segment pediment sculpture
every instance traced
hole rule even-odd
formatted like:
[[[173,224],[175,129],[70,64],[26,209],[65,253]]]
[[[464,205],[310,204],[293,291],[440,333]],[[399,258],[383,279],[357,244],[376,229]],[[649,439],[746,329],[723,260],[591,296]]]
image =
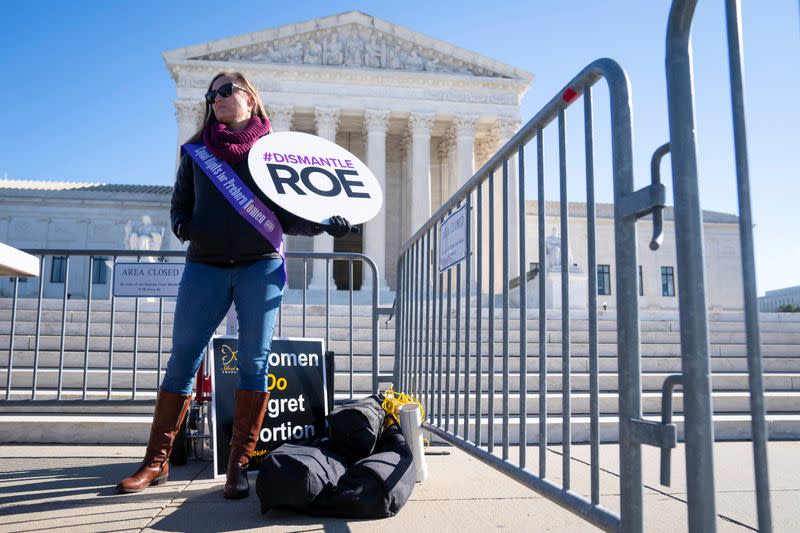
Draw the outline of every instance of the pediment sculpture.
[[[199,60],[261,62],[284,64],[341,66],[351,68],[363,68],[467,74],[484,77],[508,77],[501,74],[396,36],[356,24],[342,26],[321,30],[213,53],[193,58]]]

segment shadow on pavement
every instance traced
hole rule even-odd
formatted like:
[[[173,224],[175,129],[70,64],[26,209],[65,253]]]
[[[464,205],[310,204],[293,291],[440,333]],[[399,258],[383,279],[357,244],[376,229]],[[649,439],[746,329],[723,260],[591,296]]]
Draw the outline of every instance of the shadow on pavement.
[[[138,494],[117,494],[115,487],[118,481],[134,471],[139,462],[125,458],[81,457],[11,458],[0,458],[0,516],[20,515],[21,520],[25,515],[46,511],[55,512],[60,516],[80,515],[68,511],[94,505],[112,506],[116,504],[145,504],[159,502],[162,507],[193,479],[206,468],[206,464],[200,462],[171,470],[169,481],[166,485],[151,488]],[[10,523],[3,519],[2,524]]]

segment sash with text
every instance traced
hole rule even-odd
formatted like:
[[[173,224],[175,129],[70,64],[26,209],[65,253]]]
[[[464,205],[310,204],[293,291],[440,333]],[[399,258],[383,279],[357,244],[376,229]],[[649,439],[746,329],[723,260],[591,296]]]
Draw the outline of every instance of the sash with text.
[[[187,143],[181,147],[203,170],[212,182],[236,211],[272,244],[284,260],[285,266],[285,257],[282,226],[276,216],[242,181],[229,165],[224,161],[219,159],[208,151],[203,143],[191,144]]]

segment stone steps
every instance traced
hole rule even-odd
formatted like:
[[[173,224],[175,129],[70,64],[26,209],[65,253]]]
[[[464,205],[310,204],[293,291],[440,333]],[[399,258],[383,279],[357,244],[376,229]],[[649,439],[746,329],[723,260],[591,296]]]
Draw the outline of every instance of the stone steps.
[[[82,391],[66,390],[62,392],[63,404],[34,407],[18,404],[0,404],[0,412],[5,414],[22,413],[43,415],[50,414],[90,413],[107,415],[118,414],[153,414],[153,403],[121,405],[111,405],[104,403],[89,405],[73,401],[82,399]],[[745,413],[750,410],[749,393],[740,391],[714,391],[713,409],[715,413]],[[796,413],[800,402],[800,391],[774,391],[764,393],[765,405],[768,413]],[[643,392],[642,397],[642,412],[649,416],[659,416],[661,408],[661,392]],[[570,414],[588,416],[590,397],[588,391],[572,392]],[[619,398],[617,393],[602,392],[598,395],[600,415],[612,415],[616,413]],[[547,391],[547,416],[562,415],[562,393]],[[538,390],[530,389],[526,401],[526,411],[529,416],[537,417],[539,412]],[[518,393],[509,393],[509,415],[518,417],[520,406]],[[455,394],[452,390],[449,399],[443,394],[441,408],[452,415],[455,411]],[[495,417],[502,417],[503,392],[495,392],[493,401]],[[486,391],[481,391],[481,416],[488,416],[491,395]],[[683,397],[679,388],[673,395],[673,408],[675,413],[683,413]],[[155,389],[137,392],[136,399],[146,403],[155,399]],[[469,393],[469,414],[474,416],[478,399],[474,390]],[[106,400],[105,390],[87,392],[87,400]],[[117,390],[113,392],[112,400],[130,400],[130,391]],[[37,398],[44,400],[53,399],[57,396],[54,390],[38,391]],[[31,394],[20,391],[13,394],[12,399],[29,399]],[[463,390],[459,396],[459,412],[462,417],[465,410]],[[350,397],[347,392],[336,392],[335,398],[341,401]],[[418,392],[417,396],[423,403],[428,404],[428,394]],[[437,413],[438,406],[427,407]]]
[[[721,391],[713,391],[713,413],[747,413],[750,409],[750,397],[748,392],[738,391],[733,392]],[[774,391],[765,393],[765,408],[768,413],[794,413],[800,415],[798,411],[800,404],[800,390],[795,391]],[[590,396],[588,392],[573,392],[570,396],[570,413],[580,415],[588,415],[590,411]],[[642,396],[642,412],[650,416],[659,416],[661,411],[661,392],[644,392]],[[598,395],[599,413],[605,415],[612,415],[617,413],[619,397],[617,393],[603,392]],[[547,392],[547,416],[562,415],[562,394],[558,392]],[[526,411],[529,416],[538,416],[540,403],[537,390],[531,389],[526,400]],[[520,395],[516,393],[509,393],[509,416],[518,416],[520,411]],[[673,396],[673,413],[683,413],[683,396],[679,389]],[[495,392],[493,405],[495,416],[502,416],[503,394]],[[487,417],[490,403],[490,395],[484,390],[481,395],[481,414]],[[446,411],[448,403],[451,416],[455,411],[455,395],[452,390],[448,401],[443,394],[442,409]],[[469,414],[474,415],[476,411],[477,399],[475,392],[471,391],[469,397]],[[465,410],[463,390],[459,397],[459,411],[462,417]],[[428,396],[419,392],[416,396],[424,400]],[[434,406],[435,412],[438,412],[438,406]]]
[[[750,416],[746,414],[716,414],[713,421],[715,440],[747,440],[751,438]],[[791,439],[800,434],[800,414],[771,414],[766,416],[767,428],[770,439]],[[570,426],[572,443],[584,443],[590,441],[590,421],[588,416],[572,416]],[[600,416],[599,421],[599,436],[601,442],[618,442],[618,416]],[[548,443],[562,443],[562,424],[561,417],[548,417],[547,422]],[[537,444],[539,424],[538,418],[528,417],[526,423],[527,444]],[[519,443],[519,418],[509,418],[509,444]],[[503,421],[495,419],[493,426],[493,440],[496,446],[502,443]],[[481,417],[481,444],[488,444],[488,418]],[[677,425],[678,440],[684,440],[683,416],[677,414],[672,421]],[[474,438],[475,420],[472,416],[470,422],[470,438]],[[450,418],[449,429],[455,433],[455,418]],[[646,415],[645,419],[660,422],[660,417]],[[459,421],[458,434],[463,435],[463,419]]]
[[[38,368],[56,368],[61,364],[66,368],[76,368],[83,369],[87,354],[82,350],[65,350],[62,359],[60,350],[39,350]],[[641,357],[641,371],[681,372],[681,359],[676,355],[667,356],[654,355]],[[765,372],[782,372],[800,369],[800,357],[766,356],[761,360]],[[710,358],[712,371],[747,372],[748,368],[747,358],[743,356],[732,357],[714,356]],[[13,358],[14,371],[34,368],[35,350],[15,350]],[[110,353],[106,350],[88,351],[88,366],[93,369],[108,368]],[[131,350],[114,350],[112,362],[115,368],[133,368],[134,354]],[[140,350],[136,357],[137,369],[157,369],[157,352]],[[369,371],[374,359],[371,354],[356,354],[352,357],[354,371]],[[598,356],[599,371],[610,372],[617,370],[619,361],[615,354]],[[590,367],[589,356],[573,354],[570,358],[571,371],[588,371]],[[335,369],[344,370],[350,369],[350,355],[345,353],[335,353]],[[552,354],[547,357],[547,367],[549,371],[560,372],[562,367],[561,356]],[[527,356],[527,371],[538,371],[539,365],[538,350]],[[382,354],[380,358],[380,369],[393,369],[394,356]],[[509,358],[509,369],[516,373],[520,367],[520,357],[512,354]],[[8,366],[8,352],[0,354],[0,370]],[[494,356],[495,369],[502,369],[503,356]],[[476,370],[478,359],[472,354],[468,362],[472,370]],[[169,352],[161,351],[161,365],[165,366],[169,358]],[[480,359],[483,370],[488,369],[490,357],[484,356]],[[425,361],[412,359],[410,363],[424,366]],[[451,368],[455,367],[455,356],[451,355]],[[460,359],[461,368],[466,365],[463,355]],[[438,364],[437,357],[428,364],[434,366]],[[446,354],[442,355],[442,364],[446,366]]]
[[[68,403],[83,396],[86,301],[67,301],[64,343],[62,393],[63,402],[56,404],[0,404],[0,440],[28,442],[145,442],[152,414],[152,404]],[[171,345],[173,301],[164,300],[163,314],[159,317],[159,302],[139,301],[139,314],[134,313],[134,299],[118,299],[115,310],[112,401],[132,398],[134,330],[137,323],[136,399],[152,402],[156,392],[160,334],[160,356],[163,373]],[[716,439],[750,438],[746,339],[742,313],[708,313]],[[768,422],[771,438],[800,438],[800,316],[761,314],[761,348]],[[679,322],[675,312],[641,312],[642,409],[647,417],[660,418],[660,388],[667,375],[681,371]],[[572,434],[574,442],[588,441],[589,379],[588,319],[585,311],[571,313],[570,349]],[[617,356],[615,315],[609,311],[598,316],[601,439],[611,441],[617,439]],[[37,378],[37,399],[55,399],[58,382],[58,365],[62,364],[61,343],[62,312],[60,299],[42,301]],[[19,301],[16,318],[11,399],[23,400],[31,397],[37,312],[35,299]],[[87,400],[105,400],[108,378],[110,302],[93,301],[88,349]],[[547,312],[547,403],[549,442],[561,441],[561,312]],[[356,396],[370,393],[372,382],[371,308],[359,305],[352,310],[353,389]],[[328,348],[335,352],[335,391],[338,398],[349,397],[351,321],[348,306],[330,305]],[[527,327],[527,441],[534,444],[538,438],[539,376],[538,312],[529,309]],[[512,309],[509,314],[509,435],[515,443],[519,433],[519,314]],[[498,443],[502,432],[502,310],[495,309],[494,438]],[[481,313],[481,425],[484,438],[488,431],[489,329],[488,308]],[[10,336],[10,299],[0,299],[0,398],[5,398]],[[390,375],[394,366],[394,339],[397,320],[379,317],[381,375]],[[301,305],[285,304],[275,335],[302,336]],[[325,338],[326,308],[321,305],[306,306],[305,336]],[[469,409],[475,416],[476,346],[475,342],[477,315],[473,310],[471,320]],[[451,313],[450,371],[455,372],[456,312]],[[455,375],[442,380],[444,390],[450,385],[449,410],[455,410]],[[675,418],[680,429],[683,404],[679,388],[674,398]],[[460,353],[466,352],[463,314]],[[464,360],[461,356],[460,388],[464,388]],[[445,345],[441,362],[447,363]],[[438,355],[438,346],[430,348]]]
[[[679,320],[676,312],[640,311],[641,331],[679,331]],[[743,313],[730,312],[722,313],[709,312],[708,316],[710,329],[714,331],[741,331],[744,318]],[[783,326],[792,325],[796,330],[800,325],[800,317],[787,313],[760,313],[759,318],[762,332],[780,331]],[[41,321],[45,322],[62,320],[62,302],[59,298],[42,301]],[[133,322],[135,306],[132,298],[118,298],[115,304],[115,321]],[[17,320],[35,322],[37,314],[37,301],[32,299],[22,299],[17,302],[16,312]],[[159,312],[159,302],[150,302],[140,298],[138,318],[140,322],[157,323]],[[82,300],[67,300],[67,321],[85,322],[86,302]],[[326,311],[325,305],[306,305],[307,324],[324,326]],[[92,322],[110,321],[110,301],[93,301],[91,317]],[[302,305],[283,304],[281,313],[286,324],[299,324],[302,320]],[[372,311],[370,306],[355,305],[352,312],[354,324],[370,324]],[[330,321],[349,321],[350,311],[347,305],[330,305],[328,312]],[[610,331],[615,329],[616,314],[612,312],[598,312],[598,330]],[[570,318],[571,327],[578,330],[588,330],[588,313],[584,311],[571,311]],[[0,324],[7,324],[11,315],[11,298],[0,298]],[[561,311],[548,310],[547,317],[548,329],[557,330],[561,328]],[[172,300],[164,299],[163,304],[164,321],[170,323],[175,304]],[[528,329],[538,329],[538,312],[530,309],[527,315]],[[512,308],[509,312],[509,329],[519,329],[519,314]],[[494,313],[497,328],[502,326],[502,308],[495,308]],[[486,325],[489,321],[489,308],[483,307],[480,320]],[[471,324],[475,322],[478,316],[473,307],[470,317]],[[455,326],[456,310],[451,309],[451,324]],[[467,318],[463,309],[461,315],[462,323]],[[382,316],[379,321],[385,322],[388,317]],[[422,317],[428,316],[423,308]],[[392,304],[383,302],[384,308]],[[442,318],[447,319],[445,312]]]
[[[0,427],[4,427],[3,438],[4,442],[78,443],[144,444],[148,435],[152,416],[131,414],[126,415],[26,414],[0,414]],[[744,414],[721,414],[715,416],[713,424],[715,440],[745,440],[750,438],[750,417]],[[768,433],[771,439],[782,439],[795,438],[800,432],[800,415],[782,414],[771,414],[766,417]],[[576,443],[588,442],[590,437],[590,422],[587,416],[573,416],[570,423],[571,442]],[[614,442],[618,440],[618,416],[600,416],[599,421],[599,433],[601,442]],[[547,417],[548,444],[557,444],[562,442],[562,423],[560,417]],[[538,418],[528,417],[526,421],[526,440],[529,445],[538,443],[539,427]],[[508,425],[509,440],[512,445],[519,442],[519,418],[511,418]],[[503,432],[502,420],[495,419],[493,426],[493,439],[496,446],[501,444]],[[488,444],[488,418],[481,417],[482,444]],[[683,440],[683,417],[679,415],[673,419],[677,427],[679,440]],[[473,416],[469,423],[470,439],[474,438],[475,420]],[[463,434],[463,419],[459,419],[458,434]],[[455,420],[450,418],[449,429],[455,430]],[[648,418],[657,421],[655,417]]]
[[[163,320],[160,328],[157,321],[153,323],[139,323],[137,328],[134,323],[114,322],[114,335],[120,337],[133,337],[135,330],[139,338],[156,338],[161,330],[161,337],[171,337],[172,325]],[[680,336],[679,332],[643,331],[640,335],[640,343],[651,344],[680,345]],[[780,332],[762,332],[761,337],[761,345],[786,344],[800,345],[800,332],[782,331]],[[746,337],[743,332],[726,331],[712,332],[708,335],[710,343],[715,345],[736,344],[746,344]],[[340,321],[336,324],[332,323],[328,329],[330,338],[340,340],[349,339],[351,335],[349,325]],[[18,320],[15,329],[15,337],[30,337],[36,335],[36,326],[34,322]],[[85,337],[87,325],[82,321],[64,323],[65,336]],[[43,322],[39,325],[39,335],[44,336],[61,336],[61,322],[59,321]],[[107,337],[110,332],[110,322],[92,321],[89,328],[89,335]],[[358,327],[354,325],[352,336],[354,340],[370,340],[372,332],[371,324],[367,323]],[[574,330],[570,330],[570,341],[576,344],[589,343],[589,330]],[[616,344],[616,331],[598,331],[598,342],[602,344]],[[286,336],[303,336],[301,324],[291,325],[283,324],[281,335]],[[326,330],[325,325],[317,326],[306,325],[306,337],[324,337]],[[562,337],[561,331],[548,330],[546,338],[548,343],[561,343]],[[394,339],[395,332],[394,328],[383,328],[379,323],[379,335],[385,339]],[[538,329],[528,331],[526,337],[528,342],[536,343],[539,339]],[[509,330],[509,342],[516,343],[521,339],[519,329]],[[10,333],[10,327],[6,321],[4,330],[0,323],[0,334],[6,338]],[[481,333],[482,343],[488,343],[489,331],[485,326]],[[471,342],[475,341],[478,332],[473,327],[470,331]],[[498,329],[495,333],[495,341],[502,340],[502,330]],[[462,342],[467,336],[462,328],[461,335]],[[451,330],[451,339],[455,340],[455,330]]]
[[[171,348],[171,339],[168,334],[161,337],[139,337],[114,335],[114,351],[133,351],[135,343],[138,350],[144,352],[156,352],[159,348],[159,342],[162,351],[168,352]],[[81,351],[87,349],[86,336],[69,335],[62,337],[58,335],[40,335],[39,340],[39,350],[51,351],[56,350],[61,351],[62,341],[64,349],[68,351]],[[800,344],[761,344],[761,357],[800,357]],[[640,350],[642,357],[659,356],[677,356],[680,352],[680,344],[641,343]],[[747,347],[743,344],[711,344],[709,351],[710,357],[742,357],[747,355]],[[336,353],[350,353],[351,347],[350,339],[340,333],[331,336],[328,348]],[[36,336],[14,335],[14,352],[24,350],[34,350],[36,346]],[[88,351],[107,351],[109,347],[109,336],[90,336],[88,342]],[[372,340],[353,340],[352,349],[354,354],[372,354]],[[382,354],[394,353],[394,339],[382,333],[379,337],[379,349]],[[599,356],[613,356],[617,354],[618,348],[615,343],[598,343],[598,352]],[[586,356],[590,352],[588,343],[570,343],[570,353],[576,356]],[[563,346],[558,342],[547,343],[548,356],[561,356]],[[0,335],[0,356],[7,353],[11,339],[9,335]],[[530,340],[526,345],[528,356],[538,355],[539,343]],[[519,354],[519,343],[509,342],[509,354],[514,356]],[[497,338],[494,344],[495,354],[502,353],[503,343]],[[488,354],[490,345],[488,342],[481,342],[481,354]],[[471,342],[468,347],[471,354],[477,353],[477,343]],[[455,338],[451,337],[450,352],[455,354],[456,346]],[[467,344],[462,341],[459,345],[461,353],[466,353]],[[422,339],[415,346],[427,346],[426,342]],[[446,354],[446,338],[442,343],[442,351]],[[438,343],[430,349],[438,355]]]
[[[716,391],[744,391],[749,390],[747,373],[718,372],[712,374],[712,385]],[[765,390],[800,390],[800,372],[766,372],[763,376]],[[132,368],[115,368],[112,372],[112,389],[131,389],[133,380]],[[648,372],[641,374],[642,391],[659,391],[665,378],[671,373]],[[37,375],[37,388],[54,388],[58,386],[58,368],[39,368]],[[62,376],[62,387],[82,389],[84,381],[84,369],[64,369]],[[368,371],[353,371],[353,390],[360,394],[367,394],[372,388],[372,373]],[[88,387],[94,389],[105,389],[108,384],[108,370],[104,369],[89,369],[87,376]],[[25,389],[32,387],[32,369],[14,370],[12,389]],[[137,387],[145,390],[156,386],[156,370],[137,370]],[[601,372],[598,377],[600,391],[617,391],[618,377],[615,372]],[[589,374],[584,372],[573,372],[570,377],[572,391],[589,391]],[[350,372],[337,370],[335,374],[335,391],[349,390]],[[560,390],[562,379],[561,373],[547,373],[547,388],[554,392]],[[527,376],[528,390],[538,390],[539,373],[529,372]],[[520,377],[518,373],[509,373],[509,386],[511,392],[519,390]],[[501,369],[497,368],[494,378],[495,391],[503,389]],[[480,375],[484,390],[489,388],[489,374],[485,371]],[[456,378],[452,374],[449,379],[443,376],[443,388],[449,380],[451,390],[455,389]],[[6,390],[6,370],[1,370],[0,375],[0,389]],[[473,370],[469,376],[469,387],[474,390],[477,375]],[[463,388],[464,379],[463,373],[459,380]],[[381,369],[383,373],[389,373],[391,369]]]

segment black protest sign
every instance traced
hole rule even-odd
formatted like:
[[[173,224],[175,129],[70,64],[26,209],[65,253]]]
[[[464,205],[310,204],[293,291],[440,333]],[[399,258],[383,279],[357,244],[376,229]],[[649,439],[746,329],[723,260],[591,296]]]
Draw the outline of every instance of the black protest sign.
[[[269,359],[268,389],[270,396],[256,448],[250,461],[250,470],[257,470],[263,457],[282,444],[315,437],[323,431],[327,412],[327,389],[324,344],[323,339],[277,338],[272,341]],[[229,336],[220,336],[212,339],[213,378],[212,419],[215,475],[224,475],[229,454],[235,403],[235,392],[238,385],[238,338]]]

